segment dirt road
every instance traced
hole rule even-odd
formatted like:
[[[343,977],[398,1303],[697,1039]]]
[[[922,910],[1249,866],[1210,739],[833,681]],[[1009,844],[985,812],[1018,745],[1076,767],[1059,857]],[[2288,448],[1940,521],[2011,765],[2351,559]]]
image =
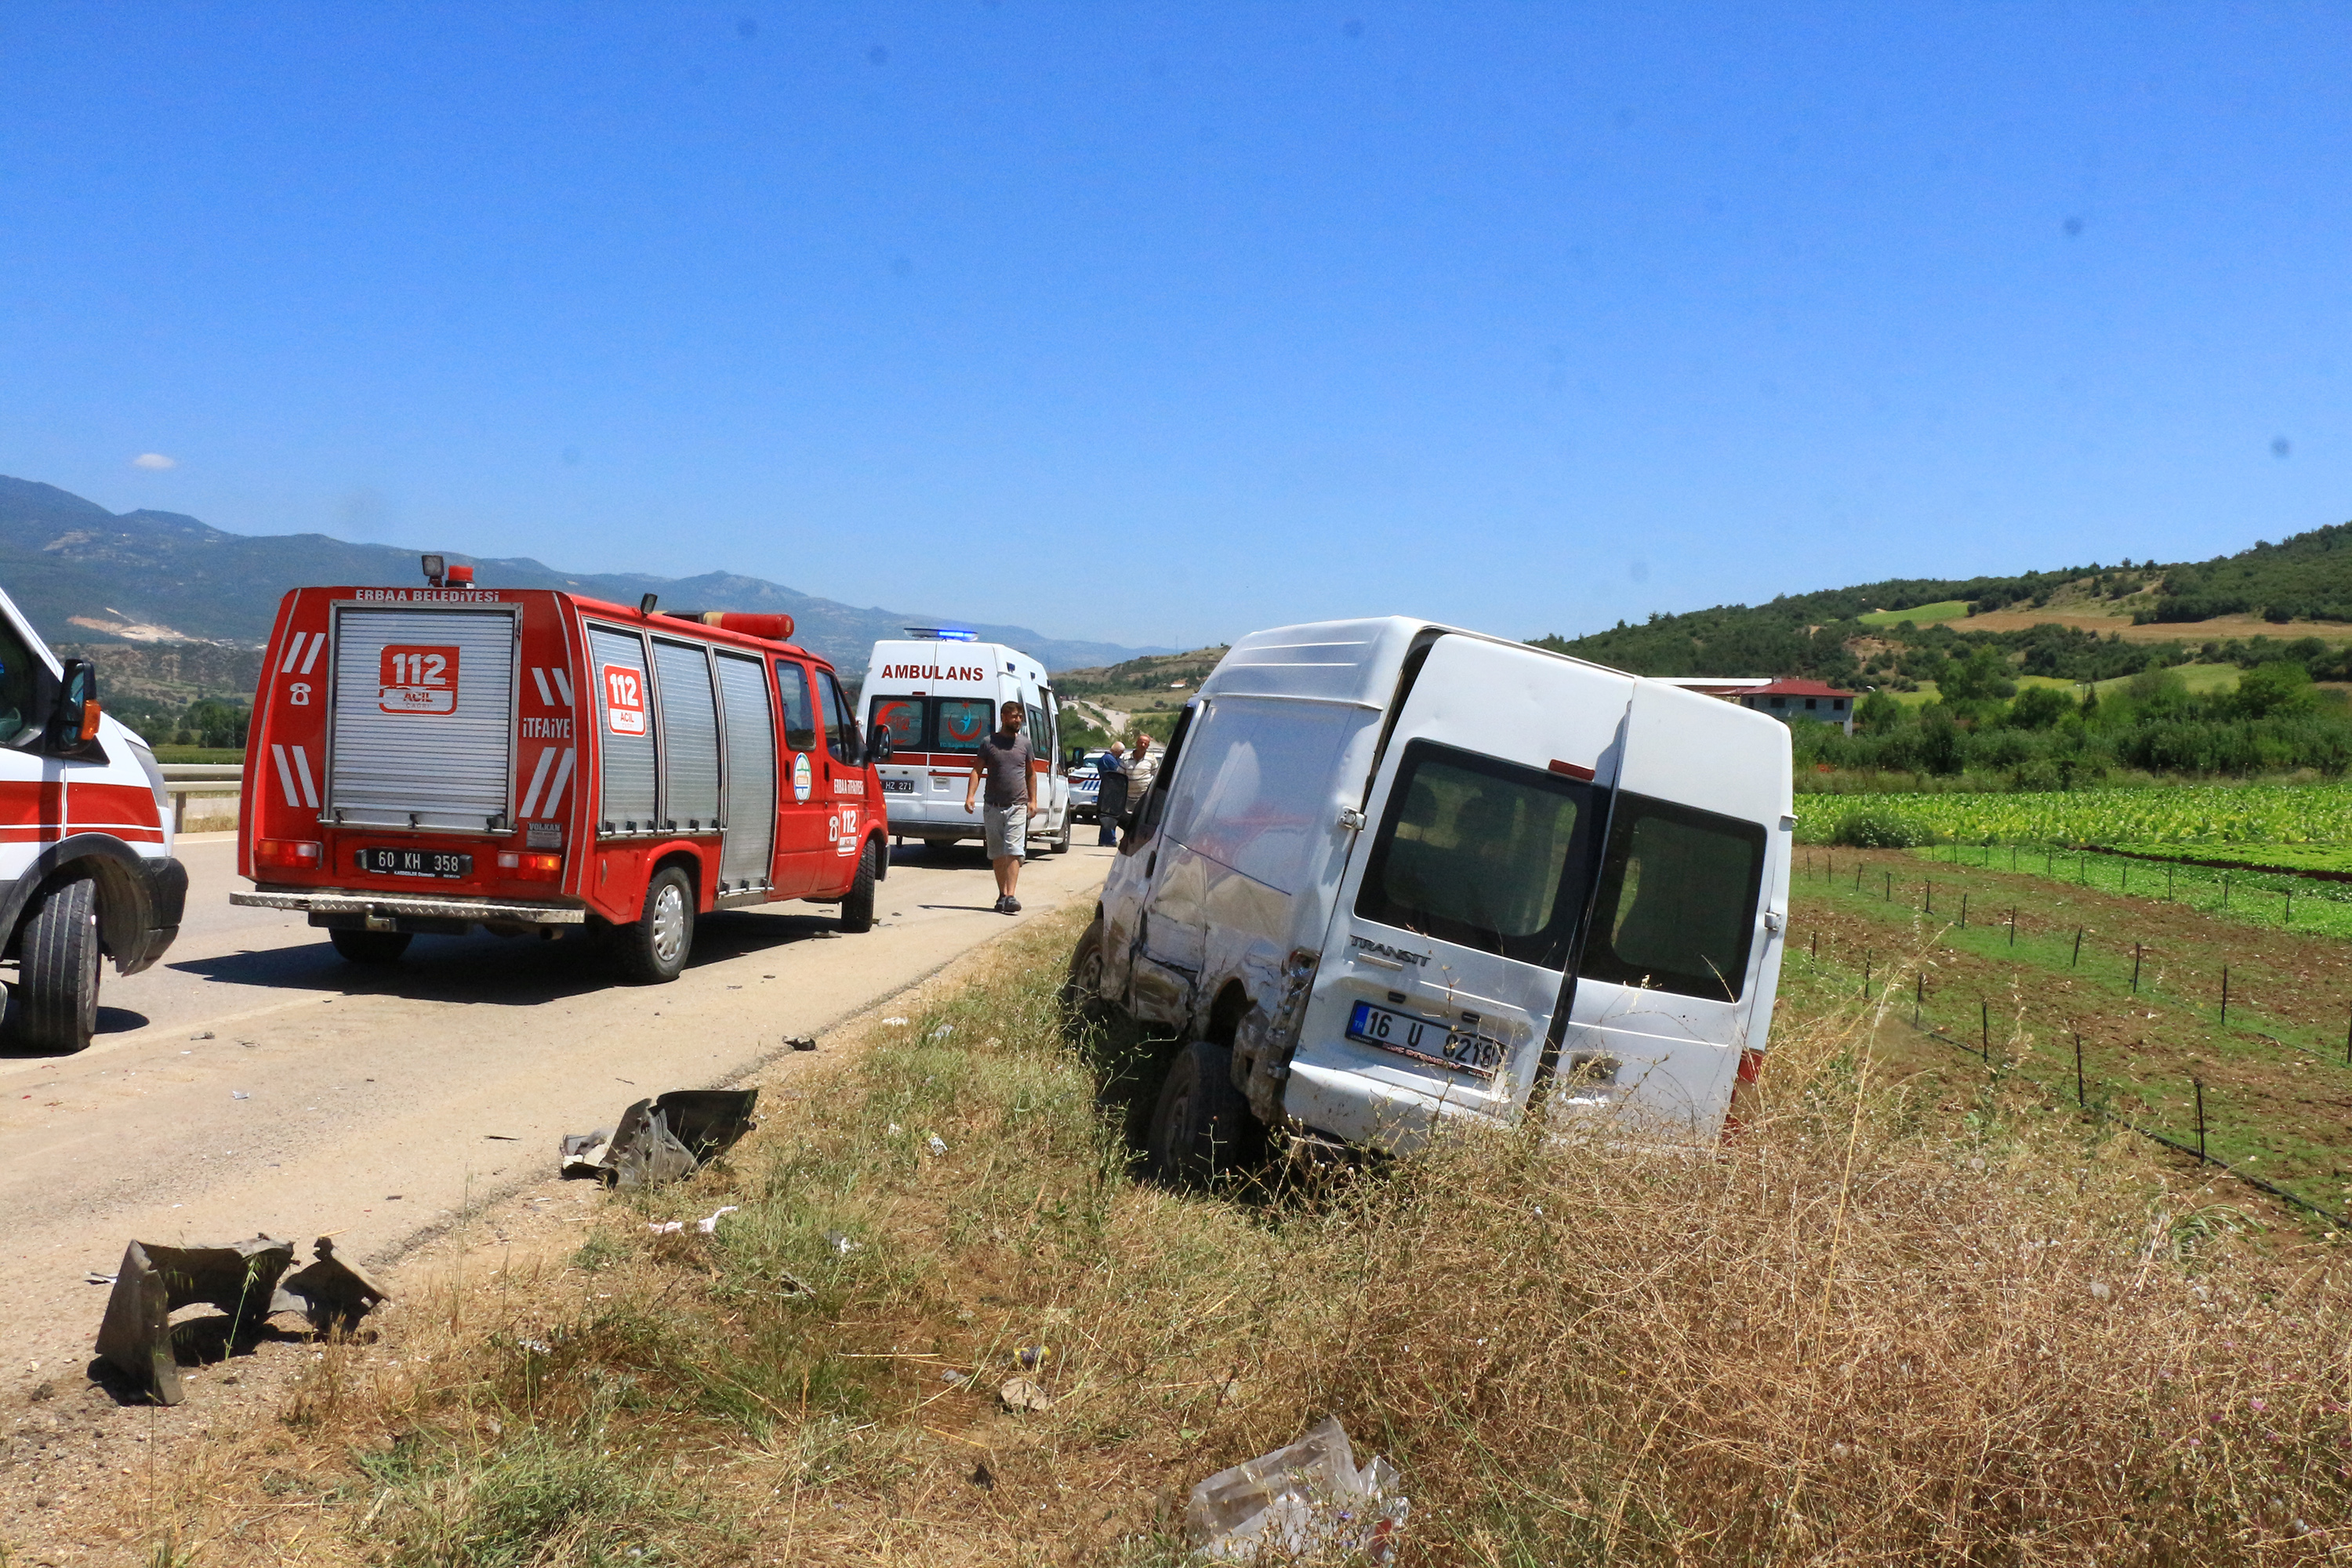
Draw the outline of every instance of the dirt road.
[[[688,973],[666,987],[620,986],[587,942],[419,938],[399,966],[368,971],[347,964],[297,916],[230,907],[235,845],[222,836],[182,843],[192,880],[187,926],[161,967],[137,977],[107,976],[99,1039],[74,1058],[0,1059],[0,1213],[10,1216],[8,1246],[0,1255],[0,1323],[7,1331],[0,1389],[80,1380],[107,1291],[84,1275],[113,1271],[128,1238],[205,1243],[266,1233],[303,1241],[329,1231],[362,1261],[381,1264],[429,1237],[458,1213],[551,1172],[560,1134],[611,1124],[628,1101],[665,1089],[728,1084],[779,1053],[786,1035],[814,1035],[1034,915],[1093,894],[1112,852],[1083,844],[1024,869],[1024,917],[991,913],[994,888],[976,847],[941,855],[901,848],[878,895],[877,929],[841,936],[830,908],[793,903],[704,918]]]

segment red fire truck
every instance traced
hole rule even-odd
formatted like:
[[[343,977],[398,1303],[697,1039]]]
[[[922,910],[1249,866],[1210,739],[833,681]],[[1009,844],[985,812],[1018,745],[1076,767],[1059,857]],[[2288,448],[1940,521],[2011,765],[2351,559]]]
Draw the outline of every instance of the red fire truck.
[[[295,589],[281,602],[255,700],[240,814],[239,872],[257,885],[233,902],[302,911],[354,963],[396,961],[415,934],[557,934],[569,926],[607,936],[631,979],[670,981],[687,963],[697,912],[795,899],[838,903],[844,931],[870,929],[876,882],[887,874],[886,805],[873,764],[887,755],[887,738],[868,753],[831,665],[792,643],[788,616],[660,611],[650,595],[635,609],[555,591],[476,587],[470,568],[425,556],[425,586]]]

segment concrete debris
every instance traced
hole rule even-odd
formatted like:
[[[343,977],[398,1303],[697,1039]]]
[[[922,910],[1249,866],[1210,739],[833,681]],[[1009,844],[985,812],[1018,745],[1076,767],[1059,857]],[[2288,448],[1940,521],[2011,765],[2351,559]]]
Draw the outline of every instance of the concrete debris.
[[[177,1405],[184,1397],[173,1341],[171,1313],[194,1304],[210,1304],[229,1315],[232,1339],[252,1332],[268,1315],[278,1279],[293,1259],[293,1244],[264,1237],[226,1246],[182,1247],[129,1242],[97,1338],[96,1353],[163,1405]]]
[[[1006,1380],[998,1389],[998,1399],[1006,1410],[1014,1413],[1042,1413],[1050,1408],[1051,1399],[1039,1385],[1027,1378],[1016,1376]]]
[[[1199,1555],[1212,1561],[1253,1562],[1264,1557],[1283,1563],[1356,1554],[1372,1563],[1387,1563],[1394,1552],[1394,1536],[1410,1512],[1410,1500],[1398,1493],[1399,1476],[1381,1457],[1358,1469],[1348,1436],[1336,1417],[1328,1417],[1295,1443],[1212,1476],[1192,1489],[1185,1510],[1188,1534]]]
[[[314,1262],[283,1279],[273,1295],[270,1312],[299,1311],[315,1331],[321,1333],[349,1332],[370,1310],[390,1298],[390,1292],[355,1265],[337,1256],[331,1237],[320,1236],[314,1242]]]
[[[756,1125],[752,1119],[759,1089],[739,1090],[675,1090],[630,1105],[614,1129],[563,1136],[559,1146],[563,1177],[595,1178],[629,1190],[680,1179],[732,1144]]]

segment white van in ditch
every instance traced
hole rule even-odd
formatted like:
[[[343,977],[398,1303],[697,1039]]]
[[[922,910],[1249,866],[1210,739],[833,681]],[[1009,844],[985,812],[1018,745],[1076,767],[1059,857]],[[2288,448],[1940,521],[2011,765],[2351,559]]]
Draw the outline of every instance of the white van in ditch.
[[[1070,844],[1069,780],[1057,765],[1059,703],[1043,664],[1024,652],[951,630],[909,627],[908,638],[879,641],[874,646],[861,694],[868,709],[867,736],[887,737],[893,754],[880,768],[891,836],[940,846],[984,837],[981,813],[963,809],[973,761],[981,738],[994,729],[1001,702],[1020,701],[1026,710],[1025,728],[1035,759],[1036,794],[1044,807],[1028,826],[1029,854],[1066,853]]]
[[[1553,1116],[1610,1112],[1648,1137],[1710,1139],[1760,1058],[1780,969],[1793,824],[1789,731],[1767,715],[1528,646],[1413,619],[1384,618],[1285,627],[1241,639],[1186,707],[1071,964],[1071,999],[1109,1004],[1179,1040],[1150,1127],[1150,1153],[1164,1173],[1203,1175],[1237,1157],[1268,1126],[1396,1152],[1412,1148],[1445,1116],[1510,1121],[1540,1094]]]

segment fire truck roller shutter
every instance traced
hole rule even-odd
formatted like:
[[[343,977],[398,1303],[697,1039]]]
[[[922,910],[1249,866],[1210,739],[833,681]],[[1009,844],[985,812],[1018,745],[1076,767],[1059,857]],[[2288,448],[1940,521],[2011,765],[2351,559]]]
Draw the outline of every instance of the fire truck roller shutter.
[[[463,609],[401,610],[338,605],[335,621],[334,704],[324,810],[341,822],[357,825],[483,831],[505,823],[510,808],[517,612],[512,605]]]
[[[760,659],[722,653],[716,655],[724,708],[728,752],[726,836],[722,855],[721,880],[729,889],[766,888],[771,885],[776,805],[775,737],[767,686]]]
[[[656,639],[654,644],[662,721],[660,727],[666,773],[665,823],[668,831],[706,832],[716,829],[719,819],[721,789],[719,723],[716,699],[705,645]]]
[[[608,834],[656,831],[656,754],[643,643],[639,634],[592,626],[589,632],[591,679],[596,685],[600,748],[600,832]]]

